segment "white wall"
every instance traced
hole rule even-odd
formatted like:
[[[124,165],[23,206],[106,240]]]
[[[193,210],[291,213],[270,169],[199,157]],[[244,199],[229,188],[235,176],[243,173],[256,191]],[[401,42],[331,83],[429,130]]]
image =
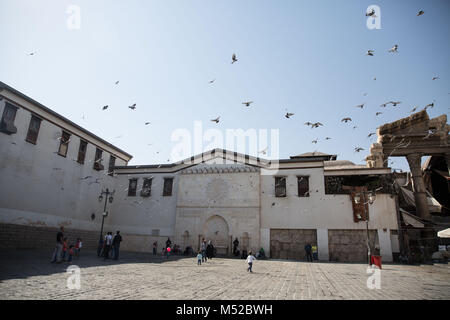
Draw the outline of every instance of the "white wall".
[[[0,132],[0,223],[8,223],[35,226],[57,227],[62,224],[69,228],[88,230],[99,230],[102,216],[103,204],[98,202],[98,197],[102,188],[112,188],[116,179],[105,174],[108,168],[109,156],[108,152],[103,152],[105,171],[97,171],[93,169],[93,161],[95,154],[95,147],[89,142],[84,166],[76,162],[80,138],[74,135],[71,136],[67,156],[63,157],[57,154],[62,128],[43,119],[36,144],[32,144],[25,141],[31,115],[29,111],[20,107],[17,111],[14,124],[17,129],[17,133],[10,135]],[[0,102],[0,116],[4,113],[5,99]],[[116,165],[126,165],[125,161],[117,158]],[[92,178],[81,180],[81,177],[92,176]],[[93,212],[96,216],[94,220],[90,219]]]
[[[275,177],[265,172],[261,177],[261,228],[266,229],[315,229],[319,230],[338,229],[366,229],[365,222],[354,223],[351,199],[349,195],[333,195],[325,194],[323,168],[306,168],[304,169],[278,170],[277,176],[286,176],[287,197],[275,197]],[[375,203],[369,207],[369,229],[397,229],[395,199],[386,194],[378,194]],[[310,197],[298,197],[297,176],[309,176],[310,192]],[[270,247],[270,239],[266,239],[262,245],[269,253]],[[321,242],[323,244],[326,238],[323,238]],[[322,245],[322,252],[326,249]]]

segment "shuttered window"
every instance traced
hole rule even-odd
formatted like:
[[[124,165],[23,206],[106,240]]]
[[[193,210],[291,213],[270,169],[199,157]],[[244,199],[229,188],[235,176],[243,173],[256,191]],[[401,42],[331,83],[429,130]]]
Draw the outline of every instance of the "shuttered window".
[[[308,197],[310,196],[309,187],[309,177],[307,176],[299,176],[297,177],[298,183],[298,196],[301,197]]]
[[[27,134],[26,139],[27,142],[34,144],[36,144],[40,128],[41,122],[42,120],[34,115],[32,115],[31,118]]]
[[[63,130],[62,135],[60,138],[60,144],[58,152],[58,154],[64,157],[66,157],[70,140],[70,134],[64,131]]]
[[[278,197],[286,197],[286,177],[275,177],[275,196]]]

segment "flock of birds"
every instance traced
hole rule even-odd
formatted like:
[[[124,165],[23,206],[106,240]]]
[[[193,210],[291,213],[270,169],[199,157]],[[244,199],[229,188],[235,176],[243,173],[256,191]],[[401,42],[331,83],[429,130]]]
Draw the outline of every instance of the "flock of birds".
[[[393,107],[395,107],[402,103],[401,101],[387,101],[379,106],[384,108],[390,105]],[[319,122],[308,122],[303,123],[313,129],[318,128],[325,125]],[[393,54],[397,54],[399,47],[396,43],[393,47],[387,50],[388,52]],[[236,54],[234,52],[231,57],[231,64],[235,64],[239,61]],[[296,113],[290,112],[286,109],[286,113],[284,115],[285,118],[289,119],[293,117]],[[345,117],[341,119],[341,123],[347,123],[352,122],[352,117]],[[241,103],[246,107],[250,107],[255,103],[252,101],[245,101]],[[376,17],[376,13],[373,8],[370,12],[366,12],[366,16]],[[366,56],[375,56],[375,50],[371,49],[366,52]],[[219,124],[221,116],[217,116],[217,117],[209,121]],[[431,103],[426,105],[423,110],[434,107],[434,101]],[[359,152],[364,150],[364,148],[358,146],[354,148],[354,152]],[[127,107],[131,110],[136,110],[137,104],[135,103]],[[364,109],[365,103],[355,106],[355,108]],[[422,10],[418,11],[417,16],[422,16],[425,12]],[[415,112],[420,106],[414,106],[410,113]],[[373,136],[377,133],[372,132],[368,134],[367,138],[371,138]],[[108,109],[110,105],[106,105],[102,107],[103,112]],[[318,143],[319,139],[315,139],[311,141],[314,145]],[[216,79],[209,80],[209,84],[215,84]],[[257,153],[266,154],[267,148]],[[28,54],[30,56],[34,56],[37,52],[35,51]],[[379,111],[374,115],[377,116],[383,114],[383,112]],[[431,79],[434,81],[439,79],[439,77],[435,76]],[[118,85],[121,81],[116,81],[114,85]],[[151,124],[150,122],[146,122],[143,124],[147,125]],[[326,137],[325,140],[330,140],[330,137]],[[353,130],[357,128],[357,126],[353,126]],[[375,76],[372,80],[376,80]],[[366,96],[367,92],[363,95]]]

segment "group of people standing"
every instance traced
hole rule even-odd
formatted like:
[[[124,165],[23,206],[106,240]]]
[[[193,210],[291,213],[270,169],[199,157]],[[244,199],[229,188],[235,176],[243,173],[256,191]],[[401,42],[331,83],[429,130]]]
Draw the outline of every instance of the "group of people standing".
[[[61,226],[57,234],[56,239],[56,246],[54,252],[52,256],[51,263],[60,263],[64,261],[71,262],[74,257],[79,258],[80,253],[82,246],[82,238],[77,238],[75,244],[68,245],[67,237],[64,236],[64,228],[65,227]]]
[[[119,256],[120,244],[122,241],[122,236],[120,235],[120,231],[117,231],[114,237],[112,232],[108,232],[103,239],[100,240],[99,245],[97,252],[98,256],[104,258],[104,260],[111,258],[115,260],[118,260]]]
[[[207,262],[208,258],[210,261],[214,256],[215,255],[214,251],[214,247],[211,241],[209,239],[208,243],[203,237],[200,245],[200,249],[197,255],[197,263],[199,266],[203,262]]]

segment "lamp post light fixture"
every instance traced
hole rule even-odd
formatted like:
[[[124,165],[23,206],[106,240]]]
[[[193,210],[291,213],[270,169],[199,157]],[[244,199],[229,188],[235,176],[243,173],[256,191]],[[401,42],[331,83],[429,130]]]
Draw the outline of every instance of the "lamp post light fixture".
[[[102,190],[101,193],[98,198],[99,202],[102,202],[104,198],[105,199],[104,206],[104,208],[102,216],[102,222],[99,241],[99,247],[102,240],[103,228],[104,224],[104,220],[108,213],[106,210],[108,199],[111,204],[113,201],[113,195],[115,191],[115,190],[111,192],[107,187],[105,191]],[[105,195],[105,197],[102,196]]]
[[[372,205],[375,201],[376,200],[376,196],[375,192],[368,192],[364,191],[360,193],[356,193],[354,196],[354,200],[356,204],[362,203],[363,207],[366,225],[367,242],[368,258],[368,263],[370,266],[371,262],[371,252],[369,240],[368,215],[367,217],[366,206],[366,204]],[[357,216],[360,220],[362,219],[361,215],[358,214]],[[367,201],[366,203],[366,199],[367,197]]]

